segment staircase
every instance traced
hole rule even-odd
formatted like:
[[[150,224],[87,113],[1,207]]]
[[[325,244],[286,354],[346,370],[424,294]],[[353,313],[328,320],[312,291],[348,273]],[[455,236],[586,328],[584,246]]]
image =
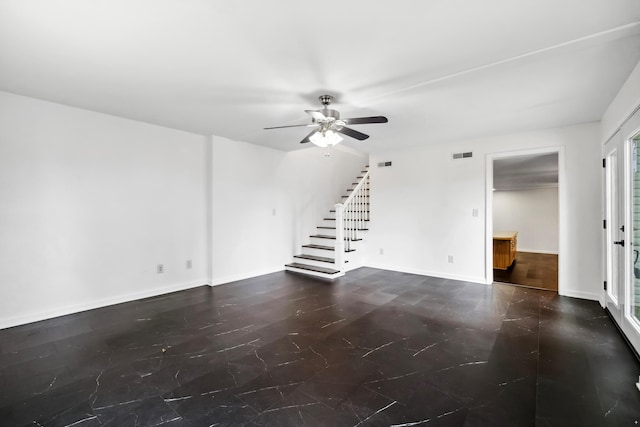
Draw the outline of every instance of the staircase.
[[[316,234],[310,235],[310,243],[303,245],[301,253],[294,256],[294,262],[286,265],[284,270],[329,279],[333,279],[343,276],[348,269],[347,265],[352,253],[356,251],[356,247],[362,239],[362,233],[368,229],[369,213],[369,175],[368,166],[365,167],[361,174],[347,191],[346,195],[342,196],[342,201],[336,204],[318,227]]]

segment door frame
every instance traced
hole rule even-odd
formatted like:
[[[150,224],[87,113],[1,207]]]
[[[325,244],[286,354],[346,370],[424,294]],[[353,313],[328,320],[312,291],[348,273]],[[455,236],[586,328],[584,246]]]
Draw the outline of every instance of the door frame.
[[[624,267],[622,272],[623,278],[619,295],[623,298],[619,303],[621,307],[620,318],[616,320],[619,326],[630,343],[636,352],[640,352],[640,328],[632,318],[633,317],[631,303],[634,298],[633,294],[635,282],[630,260],[634,259],[632,250],[633,236],[633,202],[633,195],[632,174],[629,170],[631,166],[633,139],[640,134],[640,113],[636,112],[628,120],[620,129],[620,134],[623,153],[623,160],[624,166],[623,171],[624,175],[622,180],[624,199],[623,204],[625,224],[629,224],[629,227],[624,234],[624,238],[628,241],[624,251]],[[605,261],[605,269],[609,268]]]
[[[558,202],[559,206],[558,245],[558,295],[565,295],[564,287],[567,282],[566,274],[568,270],[567,265],[568,260],[564,253],[568,241],[567,228],[567,218],[566,214],[568,203],[565,187],[565,171],[564,146],[553,146],[541,148],[518,150],[486,154],[485,203],[486,208],[485,219],[485,281],[487,285],[493,284],[493,160],[522,156],[557,153],[558,157]]]

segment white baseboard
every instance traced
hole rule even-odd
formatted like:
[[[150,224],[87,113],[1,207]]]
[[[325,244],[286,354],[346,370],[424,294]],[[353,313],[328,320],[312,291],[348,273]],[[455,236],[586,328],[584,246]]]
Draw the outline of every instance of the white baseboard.
[[[212,278],[208,285],[212,286],[216,286],[236,281],[248,279],[259,276],[279,272],[284,270],[284,264],[265,269],[258,270],[248,273],[241,273],[220,277]]]
[[[208,284],[207,278],[192,282],[176,284],[159,288],[155,288],[142,291],[100,299],[70,306],[56,308],[49,310],[17,316],[5,318],[0,318],[0,329],[3,329],[62,316],[81,312],[145,298],[157,296],[178,291],[194,288]]]
[[[601,295],[600,295],[596,293],[587,292],[572,290],[563,290],[561,294],[559,295],[564,296],[583,299],[597,301],[601,303]]]
[[[487,284],[485,278],[481,277],[461,275],[439,272],[430,271],[419,269],[395,266],[378,264],[379,265],[367,264],[366,267],[374,268],[418,275],[435,277],[445,279],[464,281],[482,284]]]

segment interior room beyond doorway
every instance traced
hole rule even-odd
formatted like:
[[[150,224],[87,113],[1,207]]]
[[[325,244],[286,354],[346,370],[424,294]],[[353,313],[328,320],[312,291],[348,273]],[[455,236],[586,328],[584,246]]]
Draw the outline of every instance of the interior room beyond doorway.
[[[495,159],[493,165],[493,281],[558,292],[559,199],[558,194],[558,152]]]

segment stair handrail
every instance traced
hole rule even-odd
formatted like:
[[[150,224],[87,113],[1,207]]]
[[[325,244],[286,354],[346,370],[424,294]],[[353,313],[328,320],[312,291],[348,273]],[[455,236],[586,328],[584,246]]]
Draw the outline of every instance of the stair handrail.
[[[367,205],[370,196],[366,193],[369,175],[368,169],[343,203],[338,203],[334,206],[336,218],[336,233],[335,258],[336,268],[344,273],[344,255],[345,249],[350,250],[350,242],[356,239],[358,229],[364,229],[365,220],[368,220],[368,209]]]
[[[366,171],[366,172],[353,190],[352,192],[346,200],[342,203],[343,207],[345,207],[350,203],[351,203],[356,194],[356,192],[360,190],[361,188],[365,186],[366,183],[369,176],[369,171]]]

